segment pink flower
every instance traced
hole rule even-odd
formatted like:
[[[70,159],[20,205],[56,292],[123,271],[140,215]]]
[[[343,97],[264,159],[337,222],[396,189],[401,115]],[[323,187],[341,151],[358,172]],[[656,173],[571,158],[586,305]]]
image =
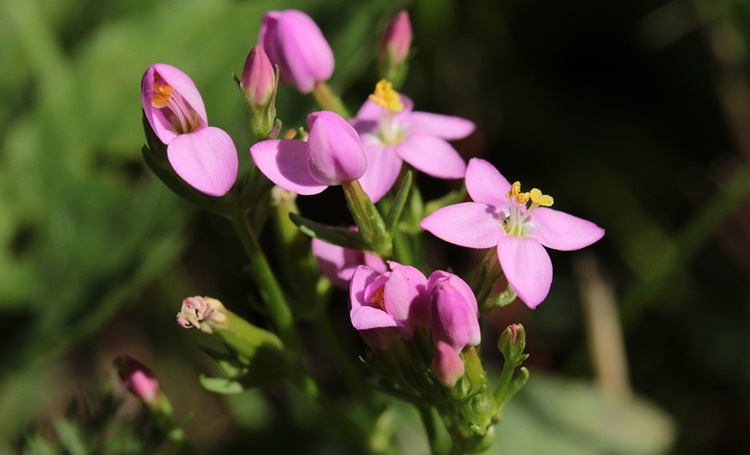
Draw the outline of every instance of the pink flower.
[[[391,272],[379,273],[367,266],[359,266],[355,270],[350,283],[351,310],[350,317],[352,324],[360,333],[367,344],[374,348],[384,350],[399,338],[410,339],[417,328],[429,324],[429,311],[426,293],[427,279],[417,268],[389,261]]]
[[[354,273],[355,269],[359,266],[363,265],[368,267],[376,273],[385,273],[387,269],[385,262],[377,256],[368,252],[350,249],[328,243],[313,237],[311,242],[312,252],[317,262],[321,272],[336,286],[342,288],[347,289]]]
[[[308,141],[294,140],[268,140],[257,143],[249,149],[255,163],[262,173],[277,185],[289,191],[303,195],[318,194],[331,185],[337,185],[360,178],[365,172],[367,163],[359,137],[354,129],[338,114],[328,111],[321,111],[308,115],[308,122],[310,129]]]
[[[591,222],[549,208],[554,200],[535,188],[528,192],[521,192],[519,181],[512,185],[487,161],[475,158],[469,162],[466,174],[466,186],[469,194],[474,201],[449,206],[438,210],[423,220],[420,225],[434,235],[450,243],[471,248],[485,248],[496,247],[501,266],[510,285],[527,306],[534,308],[545,299],[550,289],[553,273],[551,261],[545,247],[564,251],[577,250],[598,241],[604,234],[604,230]]]
[[[405,11],[400,11],[386,29],[381,42],[380,51],[380,58],[385,60],[393,66],[401,65],[405,62],[408,56],[412,40],[412,29],[408,13]]]
[[[395,182],[404,161],[420,171],[437,178],[446,179],[458,179],[464,177],[466,168],[465,162],[458,153],[447,141],[466,137],[475,129],[474,124],[468,120],[456,117],[413,111],[413,104],[410,99],[397,93],[387,81],[383,80],[378,83],[375,93],[360,109],[352,123],[361,136],[368,163],[367,172],[358,180],[373,202],[377,202],[388,192]]]
[[[301,93],[311,93],[316,83],[327,81],[332,75],[334,68],[334,55],[322,32],[311,18],[302,12],[296,10],[270,11],[263,17],[259,37],[259,44],[265,50],[273,64],[278,65],[280,81],[284,83],[293,84]]]
[[[238,158],[236,148],[230,136],[221,129],[208,126],[206,111],[201,97],[192,80],[184,73],[173,66],[159,63],[149,67],[143,76],[141,84],[143,108],[147,119],[157,137],[167,146],[167,157],[175,172],[186,182],[199,191],[212,196],[222,196],[228,192],[236,180],[238,165]]]
[[[149,403],[153,402],[157,398],[159,391],[159,386],[158,381],[150,370],[139,362],[129,356],[123,355],[114,359],[113,364],[123,384],[128,391],[144,402]]]

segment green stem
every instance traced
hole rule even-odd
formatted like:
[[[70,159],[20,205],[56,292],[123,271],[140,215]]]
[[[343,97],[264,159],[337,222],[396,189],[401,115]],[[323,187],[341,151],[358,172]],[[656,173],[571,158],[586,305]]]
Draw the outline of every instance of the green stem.
[[[313,96],[320,107],[325,110],[329,110],[337,113],[347,119],[351,117],[351,115],[339,96],[335,94],[325,82],[318,82],[314,87],[312,93]]]
[[[347,438],[360,449],[364,448],[369,451],[368,436],[364,430],[347,414],[341,411],[326,395],[322,394],[315,381],[300,367],[297,370],[292,379],[294,385],[298,387],[304,394],[319,406],[325,414],[327,414],[338,430],[337,432]]]
[[[425,406],[419,406],[418,408],[427,434],[430,447],[430,453],[434,455],[450,455],[452,452],[452,441],[442,425],[440,418],[434,408]]]
[[[371,410],[373,409],[372,395],[370,389],[362,380],[362,372],[358,371],[357,366],[350,361],[350,356],[343,347],[339,338],[336,334],[328,318],[322,313],[318,313],[313,321],[316,330],[316,334],[320,335],[333,359],[344,378],[351,388],[353,393],[358,397],[358,401],[364,404]]]
[[[250,261],[250,267],[254,281],[259,288],[270,317],[287,349],[294,353],[298,350],[297,334],[294,329],[293,316],[285,296],[259,244],[255,233],[250,226],[245,212],[239,211],[229,217]]]

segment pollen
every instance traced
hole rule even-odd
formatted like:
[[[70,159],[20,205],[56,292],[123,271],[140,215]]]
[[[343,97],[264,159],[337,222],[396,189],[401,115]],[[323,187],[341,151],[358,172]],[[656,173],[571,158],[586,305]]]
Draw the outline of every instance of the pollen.
[[[380,106],[385,108],[393,113],[403,111],[403,104],[400,99],[399,93],[393,89],[392,83],[382,78],[377,84],[374,93],[368,98]]]
[[[152,101],[152,105],[157,108],[162,108],[167,106],[174,90],[172,87],[165,83],[162,83],[158,81],[154,81],[153,88]]]
[[[531,200],[532,206],[541,206],[548,207],[553,205],[554,201],[553,197],[543,194],[540,189],[534,188],[528,192],[521,192],[521,186],[520,182],[516,181],[512,185],[510,190],[506,194],[507,199],[515,199],[518,204],[525,204]]]
[[[384,299],[384,287],[380,286],[373,295],[370,300],[371,303],[377,303],[380,309],[384,311],[386,311]]]
[[[554,201],[553,197],[543,194],[538,188],[534,188],[528,193],[531,201],[533,205],[548,207],[553,205]]]

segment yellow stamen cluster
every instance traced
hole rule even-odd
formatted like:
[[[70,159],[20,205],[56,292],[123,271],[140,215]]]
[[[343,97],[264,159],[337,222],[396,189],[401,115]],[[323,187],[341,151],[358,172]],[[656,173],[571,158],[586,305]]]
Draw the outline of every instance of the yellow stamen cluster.
[[[162,108],[168,105],[171,96],[174,89],[170,86],[166,84],[155,81],[153,85],[152,105],[157,108]]]
[[[369,99],[393,113],[403,111],[403,104],[400,99],[399,93],[393,89],[392,83],[382,78],[376,85],[375,92],[369,96]]]
[[[384,287],[380,286],[370,300],[371,303],[377,303],[381,310],[386,311],[384,299]]]
[[[541,206],[548,207],[553,205],[554,201],[553,197],[543,194],[540,189],[534,188],[528,192],[521,192],[521,186],[520,182],[516,181],[512,185],[510,190],[505,195],[510,199],[514,197],[519,204],[525,204],[529,201],[531,201],[533,206]]]

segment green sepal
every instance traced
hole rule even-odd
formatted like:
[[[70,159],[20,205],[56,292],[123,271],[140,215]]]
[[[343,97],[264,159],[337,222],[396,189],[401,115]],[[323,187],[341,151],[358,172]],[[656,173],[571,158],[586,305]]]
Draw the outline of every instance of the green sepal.
[[[326,242],[346,248],[357,250],[366,250],[368,249],[359,233],[345,228],[328,226],[315,222],[295,213],[290,213],[289,216],[293,223],[298,226],[303,233],[313,238],[317,238]]]
[[[387,214],[384,220],[386,228],[390,236],[393,237],[404,208],[409,196],[412,182],[412,172],[408,171],[402,180],[399,189]]]

